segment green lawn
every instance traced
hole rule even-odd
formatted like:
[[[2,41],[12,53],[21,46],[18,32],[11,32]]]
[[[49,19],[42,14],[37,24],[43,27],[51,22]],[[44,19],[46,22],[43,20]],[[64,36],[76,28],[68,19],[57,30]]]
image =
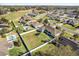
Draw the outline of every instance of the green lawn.
[[[12,56],[16,56],[24,54],[26,52],[27,52],[24,47],[22,43],[20,41],[21,45],[19,47],[15,46],[13,46],[15,47],[9,50],[9,55]]]
[[[24,41],[27,45],[29,49],[30,50],[34,48],[39,46],[44,43],[43,40],[50,40],[50,39],[46,34],[42,33],[38,34],[40,35],[35,35],[35,34],[39,33],[35,31],[24,35],[22,35],[22,36],[24,40]],[[22,55],[23,53],[27,52],[21,42],[21,46],[17,47],[16,46],[13,48],[9,50],[9,55],[14,56]],[[17,39],[19,39],[18,37]]]
[[[33,57],[34,56],[38,55],[36,56],[44,54],[46,52],[48,52],[49,55],[50,52],[49,51],[52,49],[50,48],[55,49],[56,47],[52,44],[47,44],[47,45],[33,52],[32,53]]]
[[[12,49],[8,50],[9,54],[9,55],[14,56],[22,55],[22,54],[26,52],[26,51],[22,43],[20,42],[22,41],[18,42],[22,45],[18,46],[14,46]],[[19,40],[20,40],[20,39],[17,34],[15,30],[12,30],[14,31],[10,31],[12,32],[5,35],[7,36],[12,35],[16,35],[17,37],[16,41]]]
[[[63,35],[61,35],[67,38],[71,38],[69,37],[75,38],[72,36],[74,35],[70,33],[65,31]],[[79,42],[79,36],[74,39],[77,40],[78,40]]]
[[[72,30],[75,30],[75,27],[72,26],[67,24],[64,24],[63,26]]]
[[[8,50],[9,54],[9,55],[14,56],[22,55],[22,54],[26,52],[25,48],[24,47],[21,42],[22,41],[18,42],[22,45],[18,46],[14,46],[12,49]],[[17,34],[15,30],[13,30],[12,33],[9,33],[5,35],[8,36],[12,34],[16,34],[17,38],[16,41],[20,40],[20,39]]]
[[[66,37],[67,38],[73,37],[74,36],[70,33],[65,31],[62,36]]]
[[[19,33],[23,33],[24,31],[23,25],[20,24],[17,29],[18,29]]]
[[[9,55],[12,56],[16,56],[24,54],[26,51],[24,47],[23,46],[23,45],[19,47],[15,47],[9,50]]]
[[[78,37],[75,39],[79,41],[79,37]]]
[[[30,50],[38,46],[39,46],[45,42],[42,42],[46,40],[50,40],[50,39],[46,34],[42,33],[38,34],[38,32],[35,31],[24,35],[23,36],[25,42],[28,46]],[[36,35],[37,33],[38,35]]]
[[[49,20],[49,22],[50,24],[57,23],[57,21],[55,20]],[[54,25],[55,25],[56,24],[54,24]]]
[[[47,44],[47,45],[33,52],[32,53],[33,56],[72,56],[77,55],[75,51],[72,50],[72,47],[68,46],[63,46],[59,47],[59,48],[52,44]]]
[[[26,11],[18,11],[16,12],[12,12],[8,14],[0,15],[0,18],[3,17],[9,20],[15,21],[13,22],[16,24],[18,24],[18,21],[21,16],[25,15]],[[10,29],[12,26],[11,24]],[[20,25],[19,24],[19,26],[20,26]],[[22,29],[22,26],[21,27]]]
[[[44,14],[40,14],[33,18],[37,19],[41,19],[45,17],[46,15],[46,13],[42,13]]]
[[[9,20],[13,20],[16,21],[17,20],[26,13],[26,11],[24,12],[12,12],[8,14],[0,15],[0,19],[2,17],[4,17]]]
[[[79,25],[79,23],[74,26],[77,27],[79,26]]]

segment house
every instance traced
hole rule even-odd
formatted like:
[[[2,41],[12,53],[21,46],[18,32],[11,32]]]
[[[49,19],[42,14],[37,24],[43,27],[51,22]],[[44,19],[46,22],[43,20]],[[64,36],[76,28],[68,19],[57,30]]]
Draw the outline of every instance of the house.
[[[24,17],[21,17],[19,21],[20,23],[25,24]]]
[[[67,24],[74,26],[74,21],[71,19],[70,18],[67,22]]]
[[[78,44],[78,42],[70,39],[69,38],[61,37],[60,37],[59,41],[60,39],[60,44],[62,44],[66,46],[66,45],[70,45],[71,47],[75,49],[79,49]]]
[[[0,24],[0,28],[6,27],[10,27],[9,26],[8,24]]]
[[[31,21],[31,25],[36,28],[39,28],[43,26],[43,24],[36,21],[32,22]]]
[[[61,31],[57,29],[56,30],[56,26],[49,25],[45,25],[45,29],[49,32],[51,32],[49,33],[55,36],[59,36],[61,33]]]
[[[23,26],[24,30],[29,30],[29,24],[28,26],[27,24]]]
[[[77,24],[79,24],[79,21],[74,18],[69,18],[71,19],[65,20],[65,24],[66,23],[73,26]]]
[[[33,13],[29,13],[28,16],[34,17],[38,14]]]
[[[32,26],[38,30],[43,32],[44,30],[44,25],[43,24],[38,22],[35,20],[31,20],[30,23]]]

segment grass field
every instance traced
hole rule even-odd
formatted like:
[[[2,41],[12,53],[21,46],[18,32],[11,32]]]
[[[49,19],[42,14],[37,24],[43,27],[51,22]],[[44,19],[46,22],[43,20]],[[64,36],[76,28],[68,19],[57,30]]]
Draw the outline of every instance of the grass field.
[[[43,41],[45,41],[45,40],[50,40],[50,38],[45,34],[43,33],[38,34],[38,32],[35,31],[30,33],[23,35],[24,41],[25,41],[25,43],[27,44],[30,50],[37,47],[44,43]],[[37,35],[36,35],[37,34]]]
[[[70,46],[63,46],[59,47],[59,48],[52,44],[47,44],[47,45],[33,52],[32,53],[33,56],[68,56],[77,55],[76,52],[74,52]]]
[[[47,44],[47,45],[33,52],[32,51],[32,55],[36,56],[37,55],[41,55],[41,53],[47,52],[50,51],[51,47],[53,49],[57,48],[52,44]],[[50,53],[51,52],[49,52],[49,53]]]
[[[8,14],[1,15],[0,18],[3,17],[4,17],[9,20],[13,20],[16,21],[17,20],[26,13],[26,11],[18,12],[20,11],[16,12],[12,12]]]

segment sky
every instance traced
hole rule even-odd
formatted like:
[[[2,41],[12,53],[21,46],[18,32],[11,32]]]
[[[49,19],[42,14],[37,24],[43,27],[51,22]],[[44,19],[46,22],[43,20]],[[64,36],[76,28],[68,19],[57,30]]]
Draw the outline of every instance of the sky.
[[[79,0],[0,0],[0,5],[79,5]]]

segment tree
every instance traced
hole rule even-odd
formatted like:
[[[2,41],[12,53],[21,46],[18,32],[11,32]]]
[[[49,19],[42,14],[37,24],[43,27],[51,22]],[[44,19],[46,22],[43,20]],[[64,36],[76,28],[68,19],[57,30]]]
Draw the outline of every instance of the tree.
[[[73,35],[74,39],[75,39],[79,37],[79,34],[75,34]]]
[[[9,23],[9,20],[8,20],[3,17],[0,19],[0,23],[3,24],[4,24],[7,23],[5,24]]]
[[[48,24],[48,20],[46,18],[43,23],[46,24]]]
[[[6,29],[5,28],[1,30],[0,31],[0,35],[3,37],[5,37]]]
[[[11,13],[12,12],[17,11],[16,8],[10,8]]]

